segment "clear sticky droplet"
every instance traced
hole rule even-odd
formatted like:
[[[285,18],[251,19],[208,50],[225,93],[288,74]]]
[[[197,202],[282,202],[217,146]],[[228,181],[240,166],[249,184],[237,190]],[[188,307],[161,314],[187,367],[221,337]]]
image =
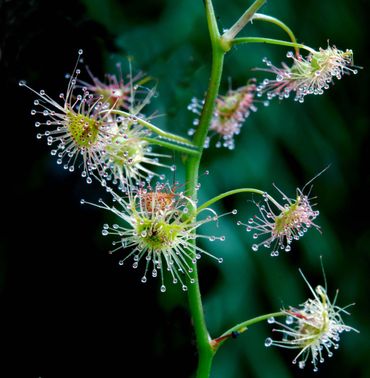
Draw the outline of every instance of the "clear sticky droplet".
[[[292,316],[288,316],[285,321],[285,322],[287,325],[291,325],[293,323],[294,319]]]
[[[265,347],[270,347],[272,345],[273,341],[271,338],[266,338],[264,343]]]

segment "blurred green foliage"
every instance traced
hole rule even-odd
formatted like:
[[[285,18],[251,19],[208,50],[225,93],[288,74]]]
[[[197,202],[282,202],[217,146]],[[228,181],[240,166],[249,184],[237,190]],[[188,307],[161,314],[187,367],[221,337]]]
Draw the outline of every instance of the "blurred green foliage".
[[[357,76],[345,77],[322,96],[307,96],[303,105],[290,100],[272,101],[268,108],[257,102],[258,111],[249,117],[236,140],[236,150],[230,151],[212,147],[205,151],[202,169],[210,171],[210,175],[201,178],[202,187],[199,193],[201,202],[231,188],[251,186],[268,191],[277,196],[273,183],[289,196],[294,197],[296,188],[301,187],[325,167],[331,167],[315,180],[312,192],[317,198],[322,234],[313,230],[292,247],[292,252],[272,259],[267,251],[252,252],[252,236],[236,225],[236,220],[245,221],[257,211],[250,195],[239,195],[219,203],[215,209],[221,213],[237,207],[238,215],[220,220],[219,233],[227,235],[224,243],[203,243],[204,247],[225,259],[221,266],[204,258],[200,263],[200,277],[206,316],[211,334],[215,337],[237,322],[290,305],[300,304],[311,294],[297,271],[300,266],[313,286],[324,283],[318,256],[322,256],[331,296],[339,287],[338,305],[356,302],[352,316],[343,319],[362,333],[344,335],[340,348],[320,369],[319,376],[370,377],[370,369],[367,360],[370,349],[369,338],[370,334],[368,294],[369,241],[366,194],[369,188],[368,159],[369,125],[367,97],[369,75],[366,67]],[[153,121],[157,126],[185,135],[195,117],[186,109],[192,97],[202,97],[207,87],[210,61],[210,50],[202,0],[164,0],[118,1],[80,0],[77,13],[72,11],[76,32],[83,31],[88,44],[85,60],[93,71],[116,72],[115,63],[122,62],[123,71],[128,67],[127,60],[132,59],[134,70],[142,70],[158,80],[158,95],[150,105],[150,109],[162,115]],[[143,289],[132,281],[139,281],[139,275],[128,268],[118,270],[110,261],[101,273],[96,269],[89,279],[112,275],[119,286],[116,293],[130,292],[131,298],[126,300],[119,327],[134,327],[146,343],[121,339],[120,361],[123,377],[133,354],[140,355],[152,362],[154,366],[138,366],[140,372],[152,372],[158,376],[188,377],[195,366],[195,350],[191,343],[191,326],[186,314],[186,297],[175,287],[162,296],[158,294],[157,283]],[[344,0],[297,2],[290,0],[271,1],[263,7],[262,12],[280,18],[292,28],[299,40],[314,48],[325,47],[328,41],[341,49],[353,48],[356,64],[366,65],[364,2],[348,2]],[[229,341],[216,355],[212,377],[219,378],[313,376],[308,365],[304,373],[290,363],[295,354],[279,349],[265,348],[263,342],[271,333],[271,326],[261,324],[254,327],[234,341]],[[285,59],[287,49],[275,46],[249,45],[236,47],[226,58],[222,92],[243,85],[252,77],[262,80],[265,74],[251,69],[263,66],[262,59],[265,55],[276,64]],[[214,4],[220,27],[227,28],[236,20],[248,4],[245,0],[214,0]],[[98,234],[101,218],[92,210],[86,210],[81,219],[91,213],[95,222],[82,235],[102,261],[109,258],[102,253],[110,247]],[[256,22],[242,33],[283,39],[287,37],[275,26]],[[49,165],[46,148],[31,166],[30,182],[35,183],[42,169]],[[40,67],[33,63],[24,73],[46,87],[48,81]],[[80,197],[80,186],[68,182],[74,193],[59,200],[64,202]],[[182,180],[181,157],[174,155],[178,167],[177,178]],[[42,173],[41,183],[35,184],[37,192],[49,179],[47,173]],[[23,40],[27,54],[36,37],[29,42]],[[40,60],[41,68],[49,58],[46,52]],[[72,65],[72,61],[63,61],[66,72]],[[61,48],[60,54],[70,48],[68,41]],[[113,311],[107,300],[104,305],[107,312]],[[85,43],[80,34],[76,41]],[[181,365],[171,367],[171,360]],[[66,53],[72,57],[76,50]],[[125,353],[125,348],[136,350]],[[82,211],[77,206],[72,211]],[[96,300],[104,298],[104,292]]]

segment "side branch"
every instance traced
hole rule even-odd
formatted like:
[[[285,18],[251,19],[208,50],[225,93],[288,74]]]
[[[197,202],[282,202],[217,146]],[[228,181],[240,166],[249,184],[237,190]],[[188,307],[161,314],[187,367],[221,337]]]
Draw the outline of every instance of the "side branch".
[[[222,40],[226,42],[226,43],[234,39],[239,32],[244,28],[246,24],[250,22],[254,17],[257,11],[263,6],[266,1],[267,0],[256,0],[244,13],[234,24],[233,26],[222,35]]]
[[[251,188],[238,188],[240,189],[236,189],[225,192],[217,196],[212,198],[204,203],[200,206],[198,208],[198,213],[211,205],[216,202],[224,198],[235,194],[242,193],[254,193],[263,196],[265,195],[274,202],[276,201],[265,192],[257,189]]]
[[[228,339],[246,331],[250,326],[255,324],[266,320],[273,317],[286,316],[286,313],[282,311],[276,312],[262,315],[245,321],[238,324],[224,332],[222,335],[217,338],[212,340],[212,347],[216,352],[220,346]]]
[[[284,23],[280,20],[274,17],[259,13],[257,13],[253,16],[253,20],[262,21],[272,23],[279,27],[286,32],[291,40],[292,43],[297,44],[297,40],[292,30]],[[300,54],[299,53],[299,47],[297,46],[295,47],[296,55]]]
[[[166,132],[150,123],[150,122],[146,121],[141,118],[134,115],[121,110],[109,109],[101,112],[108,112],[112,114],[117,114],[136,122],[150,130],[156,134],[164,138],[178,142],[189,146],[190,147],[194,147],[194,146],[190,140],[174,134],[167,132]]]
[[[303,44],[295,43],[287,41],[268,38],[260,37],[244,37],[240,38],[236,38],[230,42],[232,45],[252,43],[262,43],[278,45],[287,46],[289,47],[305,49],[311,53],[315,53],[316,51],[310,47],[307,46]]]
[[[181,145],[172,143],[158,139],[146,137],[141,138],[149,143],[157,145],[167,148],[168,149],[169,149],[183,153],[188,155],[197,156],[200,154],[199,150],[189,148],[184,145]]]

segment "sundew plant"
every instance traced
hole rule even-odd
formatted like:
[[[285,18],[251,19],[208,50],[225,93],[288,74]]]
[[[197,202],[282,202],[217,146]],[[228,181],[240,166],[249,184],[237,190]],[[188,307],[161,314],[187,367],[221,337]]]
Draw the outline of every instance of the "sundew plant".
[[[287,193],[276,184],[271,192],[247,182],[241,187],[233,187],[231,179],[229,189],[203,201],[199,201],[202,184],[207,186],[207,176],[211,176],[204,158],[206,149],[225,150],[229,154],[242,147],[238,140],[244,125],[255,112],[263,113],[270,102],[276,102],[283,108],[289,99],[304,109],[306,96],[323,96],[337,81],[356,74],[358,70],[354,63],[352,50],[339,48],[325,39],[321,47],[314,47],[298,42],[295,33],[282,21],[261,11],[266,0],[257,0],[240,13],[240,18],[226,29],[221,28],[211,0],[204,0],[204,21],[208,27],[211,55],[208,88],[204,94],[195,93],[187,106],[192,122],[181,136],[176,124],[165,130],[157,125],[157,120],[165,116],[152,111],[157,94],[157,82],[150,72],[144,73],[131,64],[101,78],[96,77],[91,69],[84,66],[82,48],[77,53],[77,59],[67,79],[68,83],[56,98],[49,95],[47,90],[33,88],[32,83],[18,82],[35,97],[31,115],[35,118],[36,136],[50,145],[50,156],[65,170],[81,176],[86,184],[103,193],[98,201],[81,197],[81,205],[90,206],[114,217],[114,222],[103,224],[101,234],[107,244],[109,253],[118,256],[118,265],[137,271],[137,279],[145,285],[156,285],[164,300],[170,288],[179,296],[187,295],[189,316],[192,320],[198,363],[195,374],[200,378],[219,375],[211,366],[226,342],[239,336],[248,338],[248,329],[263,321],[272,325],[271,335],[260,342],[267,347],[274,346],[291,350],[291,362],[299,368],[317,370],[338,348],[344,333],[357,330],[348,323],[348,306],[339,304],[338,293],[332,294],[324,273],[322,283],[313,285],[306,269],[299,270],[307,288],[308,298],[300,304],[284,305],[263,314],[257,313],[247,320],[241,312],[239,322],[229,326],[217,335],[207,324],[199,283],[208,278],[198,273],[198,268],[206,258],[217,264],[217,269],[223,270],[223,263],[233,252],[228,247],[228,230],[223,230],[223,219],[231,217],[236,233],[242,229],[250,246],[241,252],[247,254],[263,254],[266,259],[279,259],[282,254],[292,255],[299,240],[311,232],[325,239],[325,229],[320,223],[320,203],[311,184],[327,171],[322,166],[316,168],[316,174]],[[270,44],[285,49],[286,61],[278,64],[261,55],[261,66],[245,74],[244,84],[238,87],[232,81],[233,72],[224,72],[224,57],[231,53],[238,54],[242,45],[252,48],[259,44],[264,46],[267,56]],[[269,24],[282,30],[287,39],[248,35],[251,22]],[[237,196],[244,196],[252,204],[249,215],[233,207],[220,214],[217,202]],[[223,243],[222,254],[212,250],[212,243]],[[229,90],[220,90],[221,80],[229,80]],[[281,182],[271,171],[271,182]]]

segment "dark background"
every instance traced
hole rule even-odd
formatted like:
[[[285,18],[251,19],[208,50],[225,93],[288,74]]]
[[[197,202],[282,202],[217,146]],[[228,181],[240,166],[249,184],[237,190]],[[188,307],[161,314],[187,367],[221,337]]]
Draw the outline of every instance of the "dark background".
[[[157,79],[159,95],[150,106],[165,115],[154,122],[159,126],[185,135],[194,117],[186,108],[193,96],[202,97],[207,85],[210,53],[202,0],[82,1],[1,1],[1,116],[2,228],[0,263],[0,306],[1,377],[127,377],[132,376],[191,377],[196,365],[196,354],[185,296],[179,288],[170,288],[166,294],[160,294],[158,281],[140,284],[140,273],[117,265],[120,256],[107,255],[110,244],[100,233],[103,222],[110,221],[109,214],[78,204],[81,197],[94,200],[103,194],[97,186],[88,186],[75,174],[68,174],[51,158],[46,143],[37,141],[30,112],[34,96],[16,84],[23,78],[35,89],[44,89],[55,98],[66,86],[65,74],[73,68],[79,47],[84,49],[84,60],[101,79],[106,71],[115,73],[114,64],[120,60],[126,70],[128,56],[133,58],[134,69],[141,69]],[[245,221],[256,211],[248,196],[237,196],[217,205],[216,210],[222,213],[236,207],[240,211],[236,218],[224,218],[219,230],[208,231],[226,234],[227,242],[202,245],[225,260],[221,266],[205,258],[200,262],[200,277],[207,321],[213,337],[237,322],[290,305],[302,303],[310,294],[298,272],[300,266],[313,286],[323,283],[319,255],[323,256],[330,294],[340,289],[338,304],[343,306],[356,301],[351,317],[344,316],[344,321],[362,332],[343,335],[339,350],[314,375],[309,365],[303,372],[290,363],[296,353],[262,346],[265,338],[271,334],[271,327],[262,323],[220,349],[215,359],[212,378],[338,376],[369,377],[369,267],[368,196],[369,192],[368,153],[369,134],[368,101],[369,78],[365,44],[366,30],[366,1],[349,2],[342,0],[300,2],[270,0],[262,12],[280,18],[291,26],[299,40],[315,48],[326,47],[328,40],[340,49],[353,48],[356,64],[364,67],[357,76],[345,77],[322,96],[307,97],[304,104],[276,100],[267,108],[257,103],[259,110],[248,119],[236,141],[236,151],[208,149],[202,167],[212,173],[202,179],[201,200],[240,186],[252,186],[273,192],[272,182],[290,196],[326,166],[331,168],[315,181],[313,192],[318,198],[322,235],[312,229],[304,239],[294,245],[291,253],[272,259],[267,251],[251,252],[252,237],[234,224],[237,219]],[[228,90],[230,77],[235,88],[254,75],[263,80],[264,75],[249,70],[262,64],[261,60],[265,55],[278,64],[288,51],[280,47],[250,45],[237,48],[226,57],[222,91]],[[220,26],[228,28],[249,3],[242,0],[214,1]],[[286,38],[277,27],[256,22],[250,29],[250,34]]]

